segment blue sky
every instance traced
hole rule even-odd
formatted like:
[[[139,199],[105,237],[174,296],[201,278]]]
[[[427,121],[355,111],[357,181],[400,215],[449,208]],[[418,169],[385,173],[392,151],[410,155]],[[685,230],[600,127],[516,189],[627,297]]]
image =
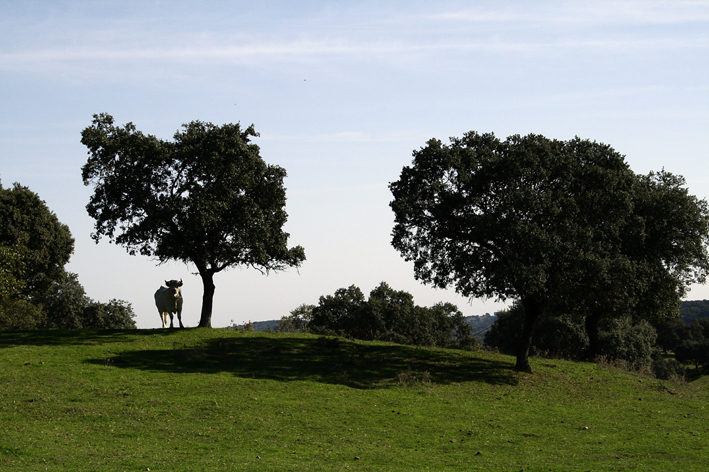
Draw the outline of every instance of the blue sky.
[[[263,159],[286,168],[290,243],[305,246],[307,260],[300,269],[264,276],[254,270],[237,268],[217,275],[213,326],[279,318],[302,303],[316,303],[319,296],[353,284],[367,293],[382,281],[412,293],[420,306],[451,300],[467,315],[490,313],[506,305],[492,300],[466,300],[450,290],[435,290],[414,280],[412,267],[389,245],[393,221],[388,186],[411,161],[411,153],[431,138],[446,139],[472,130],[499,135],[538,133],[554,139],[587,138],[612,145],[638,174],[663,169],[685,176],[691,193],[706,200],[709,190],[709,1],[498,1],[378,2],[104,1],[0,1],[0,178],[4,187],[16,182],[31,187],[71,230],[77,244],[68,269],[77,273],[89,296],[102,302],[114,297],[132,302],[140,328],[160,326],[152,295],[165,278],[184,278],[185,325],[198,324],[202,287],[193,267],[129,256],[122,247],[89,239],[94,224],[84,210],[92,190],[81,183],[80,170],[88,155],[78,139],[94,113],[109,112],[120,125],[132,121],[139,130],[167,140],[189,120],[255,125]],[[689,299],[709,299],[708,287],[693,287]]]

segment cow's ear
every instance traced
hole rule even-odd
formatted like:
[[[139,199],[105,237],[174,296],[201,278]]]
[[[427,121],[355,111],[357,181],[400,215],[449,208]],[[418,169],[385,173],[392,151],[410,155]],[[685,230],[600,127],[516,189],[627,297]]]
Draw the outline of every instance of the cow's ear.
[[[179,287],[180,285],[180,288],[183,284],[183,282],[181,278],[178,284]]]
[[[168,282],[166,279],[165,284],[165,286],[168,287],[170,286],[169,280]]]

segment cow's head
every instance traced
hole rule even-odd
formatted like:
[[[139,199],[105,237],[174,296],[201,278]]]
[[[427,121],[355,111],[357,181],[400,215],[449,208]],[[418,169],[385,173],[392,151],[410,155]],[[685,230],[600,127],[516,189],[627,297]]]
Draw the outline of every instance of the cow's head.
[[[179,289],[183,284],[182,279],[178,280],[180,281],[176,280],[165,281],[165,286],[169,289],[171,294],[175,297],[179,297],[180,295],[180,289]]]

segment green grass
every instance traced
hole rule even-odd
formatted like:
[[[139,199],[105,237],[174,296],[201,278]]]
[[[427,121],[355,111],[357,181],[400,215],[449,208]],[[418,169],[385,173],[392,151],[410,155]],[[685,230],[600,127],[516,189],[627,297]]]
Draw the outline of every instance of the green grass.
[[[135,471],[311,471],[482,470],[494,471],[641,470],[706,470],[709,457],[706,444],[709,433],[709,401],[704,378],[688,384],[663,382],[590,364],[532,358],[533,376],[513,371],[513,358],[490,353],[427,349],[383,343],[352,342],[306,335],[189,329],[183,330],[0,332],[0,470]]]

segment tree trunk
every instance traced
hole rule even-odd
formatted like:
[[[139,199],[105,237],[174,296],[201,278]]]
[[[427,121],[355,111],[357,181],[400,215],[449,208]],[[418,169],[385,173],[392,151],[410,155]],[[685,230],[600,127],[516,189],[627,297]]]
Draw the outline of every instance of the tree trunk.
[[[589,356],[590,360],[594,360],[600,353],[599,337],[598,328],[601,317],[600,313],[594,313],[585,318],[585,328],[587,335],[589,339]]]
[[[521,303],[525,310],[525,314],[523,330],[517,355],[516,369],[523,372],[532,373],[532,370],[528,360],[529,352],[531,347],[533,334],[535,325],[542,312],[542,304],[535,300],[523,298]]]
[[[203,328],[212,328],[211,321],[213,306],[213,298],[215,290],[215,286],[213,282],[213,272],[208,270],[200,271],[200,275],[203,282],[203,291],[202,306],[200,320],[198,327]]]

